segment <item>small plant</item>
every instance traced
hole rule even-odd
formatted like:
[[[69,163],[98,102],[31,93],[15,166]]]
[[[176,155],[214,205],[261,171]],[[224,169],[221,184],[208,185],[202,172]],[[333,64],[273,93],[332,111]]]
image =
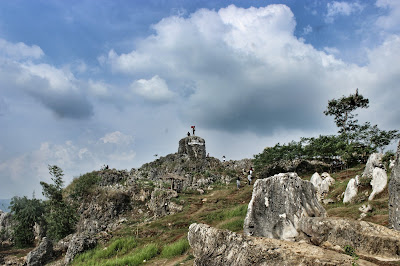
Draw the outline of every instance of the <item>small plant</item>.
[[[344,248],[344,250],[345,254],[351,256],[353,259],[352,266],[357,266],[359,265],[355,262],[359,259],[359,257],[355,252],[355,248],[350,245],[346,245]]]

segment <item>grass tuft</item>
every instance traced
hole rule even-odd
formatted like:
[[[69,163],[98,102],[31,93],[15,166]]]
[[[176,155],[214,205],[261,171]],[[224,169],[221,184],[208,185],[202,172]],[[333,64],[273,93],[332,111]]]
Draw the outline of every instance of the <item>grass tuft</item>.
[[[184,254],[190,247],[189,243],[187,239],[188,238],[181,238],[181,239],[169,245],[164,246],[164,247],[161,253],[161,257],[166,258],[170,258]]]

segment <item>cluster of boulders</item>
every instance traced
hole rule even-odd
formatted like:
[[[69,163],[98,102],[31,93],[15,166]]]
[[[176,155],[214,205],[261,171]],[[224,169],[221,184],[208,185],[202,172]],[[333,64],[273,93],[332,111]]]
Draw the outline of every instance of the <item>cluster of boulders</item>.
[[[331,177],[329,173],[325,172],[320,175],[316,171],[312,176],[310,180],[310,181],[314,186],[316,188],[317,196],[318,200],[321,201],[324,199],[325,195],[329,192],[330,186],[332,186],[335,182],[335,180]]]
[[[244,223],[244,235],[213,228],[207,225],[197,224],[192,224],[189,229],[188,238],[195,257],[195,265],[341,265],[392,265],[400,262],[400,232],[372,223],[347,219],[326,217],[326,212],[318,200],[325,190],[326,186],[320,184],[329,177],[326,174],[324,179],[314,174],[311,182],[300,179],[296,173],[284,173],[261,179],[255,182],[252,196]],[[400,231],[400,142],[398,149],[389,187],[389,225]],[[375,159],[381,157],[373,155],[363,174],[364,178],[370,176],[374,195],[379,194],[386,180],[378,181],[381,177],[377,168],[384,169]],[[369,211],[369,206],[363,206],[365,212]],[[352,183],[357,184],[355,178]]]

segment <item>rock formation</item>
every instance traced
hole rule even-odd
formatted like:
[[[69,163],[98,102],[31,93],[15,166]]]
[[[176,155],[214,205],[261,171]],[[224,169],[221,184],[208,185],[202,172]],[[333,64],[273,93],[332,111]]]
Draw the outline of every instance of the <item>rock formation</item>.
[[[354,262],[352,257],[333,251],[324,249],[304,243],[291,242],[267,238],[260,238],[245,236],[225,230],[219,230],[203,224],[193,224],[189,226],[188,239],[193,251],[195,258],[194,265],[206,265],[223,266],[228,265],[239,266],[262,265],[350,265]],[[358,265],[375,265],[359,258],[357,261]]]
[[[3,244],[3,241],[9,244],[9,240],[12,236],[12,230],[11,232],[12,222],[12,217],[11,213],[8,212],[4,212],[0,210],[0,248]]]
[[[97,240],[87,235],[78,235],[73,237],[71,241],[69,243],[67,252],[64,260],[65,264],[70,264],[68,263],[72,262],[76,255],[77,255],[87,250],[91,249],[95,247],[97,243]]]
[[[39,266],[44,265],[48,262],[52,260],[55,256],[53,249],[53,245],[51,241],[45,237],[44,237],[38,247],[35,248],[35,249],[28,253],[26,262],[27,266]]]
[[[376,167],[373,170],[372,175],[372,179],[370,185],[371,183],[372,188],[372,192],[369,197],[368,200],[373,200],[375,196],[376,195],[382,192],[386,188],[388,179],[385,169],[384,169]]]
[[[180,140],[179,143],[178,154],[185,154],[189,156],[189,158],[194,159],[205,159],[206,157],[206,152],[205,141],[203,138],[196,136],[189,136]]]
[[[400,140],[399,142],[395,160],[395,164],[392,170],[389,185],[389,200],[388,204],[389,212],[389,225],[396,230],[400,230]]]
[[[169,189],[155,189],[152,193],[151,198],[148,204],[150,210],[154,213],[154,217],[159,218],[167,215],[176,213],[183,210],[183,206],[179,205],[174,202],[171,201],[172,198],[174,198],[178,197],[178,193],[176,191]]]
[[[400,233],[382,226],[362,221],[357,221],[348,219],[336,218],[308,217],[302,217],[299,222],[299,229],[306,234],[311,237],[311,242],[317,245],[321,245],[322,243],[326,242],[343,247],[347,245],[354,247],[357,253],[369,256],[374,256],[390,258],[393,260],[400,260]]]
[[[362,177],[365,177],[372,178],[372,176],[374,168],[378,167],[379,168],[384,168],[383,164],[382,163],[383,154],[381,153],[373,153],[369,157],[362,175]]]
[[[312,176],[310,180],[310,181],[314,186],[316,189],[317,193],[317,197],[319,201],[323,200],[325,195],[329,192],[329,187],[336,182],[335,181],[329,174],[325,172],[320,176],[316,171]]]
[[[283,173],[264,179],[259,179],[255,182],[253,190],[252,198],[248,206],[247,214],[244,223],[244,231],[245,235],[262,236],[279,239],[292,240],[298,236],[297,228],[297,224],[300,218],[304,216],[326,216],[325,209],[321,206],[316,197],[316,192],[314,187],[309,181],[305,181],[298,177],[297,173]]]
[[[346,189],[344,193],[343,203],[348,203],[356,196],[358,192],[359,177],[358,175],[354,178],[350,179],[347,185]]]

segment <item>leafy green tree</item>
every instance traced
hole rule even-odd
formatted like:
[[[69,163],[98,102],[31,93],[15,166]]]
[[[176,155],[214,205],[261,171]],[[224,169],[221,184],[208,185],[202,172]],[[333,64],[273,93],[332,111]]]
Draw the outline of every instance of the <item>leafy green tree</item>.
[[[61,239],[69,234],[74,232],[75,225],[77,221],[77,217],[76,212],[74,207],[65,200],[64,200],[62,192],[63,181],[62,177],[64,176],[62,169],[55,165],[51,166],[49,164],[49,172],[52,176],[52,180],[55,184],[49,184],[45,182],[39,182],[42,186],[43,190],[43,194],[48,200],[46,203],[46,212],[45,217],[47,224],[47,236],[52,239],[57,240]]]
[[[353,112],[359,108],[368,108],[369,100],[365,98],[360,94],[358,94],[358,88],[355,94],[351,94],[351,95],[347,97],[343,96],[342,98],[338,99],[333,99],[328,102],[327,108],[324,112],[325,116],[326,115],[334,116],[334,120],[336,124],[340,129],[339,132],[346,135],[349,131],[353,131],[356,128],[358,120],[354,118],[358,115]]]
[[[43,219],[44,206],[41,200],[33,198],[34,199],[28,199],[26,196],[22,197],[18,197],[16,196],[12,198],[10,208],[15,223],[13,226],[13,234],[15,245],[18,247],[28,247],[33,245],[34,241],[34,227],[35,223],[41,223]]]

